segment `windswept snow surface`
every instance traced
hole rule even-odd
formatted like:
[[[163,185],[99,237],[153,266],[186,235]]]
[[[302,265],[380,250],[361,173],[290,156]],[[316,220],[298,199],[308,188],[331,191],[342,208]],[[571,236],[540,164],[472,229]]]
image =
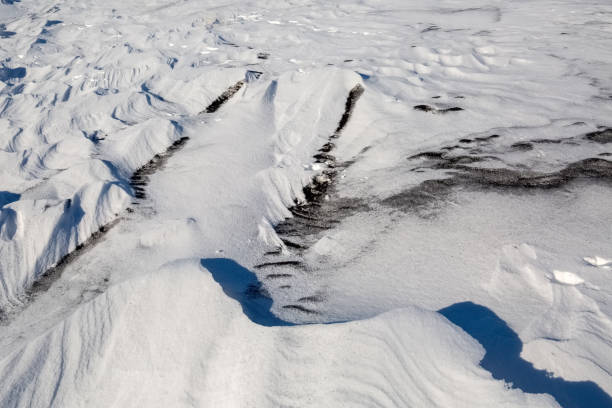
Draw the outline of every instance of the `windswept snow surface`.
[[[176,262],[157,272],[122,283],[80,308],[66,320],[22,349],[7,356],[2,366],[3,406],[48,406],[142,406],[153,407],[186,406],[456,406],[487,407],[556,406],[552,398],[509,390],[478,365],[483,353],[482,347],[473,339],[436,313],[414,307],[391,311],[372,319],[332,325],[281,327],[264,327],[249,320],[237,304],[229,299],[196,260]]]
[[[612,407],[612,76],[612,5],[607,1],[348,1],[157,1],[55,2],[24,0],[0,4],[0,396],[1,407],[162,406]]]

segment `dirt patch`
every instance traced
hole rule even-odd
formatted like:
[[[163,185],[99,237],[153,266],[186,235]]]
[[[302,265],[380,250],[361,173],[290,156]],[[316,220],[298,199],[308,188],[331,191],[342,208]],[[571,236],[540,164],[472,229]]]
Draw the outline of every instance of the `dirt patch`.
[[[454,112],[463,111],[464,109],[460,107],[437,108],[429,105],[421,104],[422,105],[417,105],[413,107],[414,110],[433,113],[436,114],[442,114],[450,112]]]
[[[149,184],[149,176],[162,169],[170,157],[184,146],[189,139],[188,137],[182,137],[175,141],[165,152],[157,154],[146,164],[134,172],[130,180],[130,184],[134,192],[134,198],[141,200],[146,198],[145,186]],[[133,204],[138,204],[138,202],[134,202]]]
[[[459,145],[442,146],[439,150],[421,152],[408,157],[408,161],[414,165],[410,171],[422,173],[433,170],[438,178],[422,182],[417,185],[386,198],[380,202],[384,206],[415,213],[423,217],[430,217],[443,207],[450,201],[450,196],[459,188],[478,190],[492,189],[517,193],[545,189],[560,188],[575,180],[582,179],[596,179],[604,181],[612,181],[612,162],[602,157],[609,157],[609,153],[595,153],[599,149],[592,144],[593,157],[575,161],[558,170],[548,172],[532,170],[534,157],[528,153],[535,149],[534,145],[539,145],[538,149],[544,149],[548,145],[559,145],[558,149],[570,149],[590,143],[605,144],[612,140],[612,129],[601,127],[599,131],[577,136],[558,139],[539,139],[517,142],[508,146],[496,140],[501,136],[494,134],[486,137],[464,138],[459,140]],[[527,152],[525,164],[516,161],[516,152]],[[514,154],[513,158],[508,165],[504,160],[507,154]],[[571,150],[565,155],[571,158]]]
[[[205,110],[199,113],[214,113],[243,87],[246,81],[242,80],[229,88],[213,101]]]
[[[585,138],[594,142],[595,142],[603,144],[612,143],[612,128],[607,128],[594,132],[588,133],[585,137]]]
[[[26,294],[30,301],[39,293],[43,292],[49,289],[52,284],[60,278],[66,266],[81,256],[103,239],[103,238],[113,227],[119,223],[120,219],[116,219],[111,222],[99,228],[99,230],[95,232],[83,243],[78,245],[75,250],[61,258],[57,264],[46,271],[36,280]]]

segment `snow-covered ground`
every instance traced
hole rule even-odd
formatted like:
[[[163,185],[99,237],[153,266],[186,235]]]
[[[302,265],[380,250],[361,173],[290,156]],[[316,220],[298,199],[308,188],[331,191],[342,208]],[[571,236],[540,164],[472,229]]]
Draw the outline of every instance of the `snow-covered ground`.
[[[489,407],[493,406],[612,407],[612,4],[608,1],[357,0],[323,1],[67,1],[3,0],[0,8],[0,398],[1,407],[282,406]]]

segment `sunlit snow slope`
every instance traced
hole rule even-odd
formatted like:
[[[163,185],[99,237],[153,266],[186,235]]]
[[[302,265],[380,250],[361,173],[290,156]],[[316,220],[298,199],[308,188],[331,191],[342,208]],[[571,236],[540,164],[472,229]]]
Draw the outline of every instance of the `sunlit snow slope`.
[[[1,407],[282,406],[489,407],[493,406],[612,407],[612,6],[606,1],[349,1],[61,1],[1,1],[0,8],[0,401]]]

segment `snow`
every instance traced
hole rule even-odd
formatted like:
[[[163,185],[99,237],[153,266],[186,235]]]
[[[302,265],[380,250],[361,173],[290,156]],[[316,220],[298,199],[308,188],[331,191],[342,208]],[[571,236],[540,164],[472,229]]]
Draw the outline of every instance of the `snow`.
[[[597,256],[593,256],[595,257],[583,257],[584,261],[593,266],[600,267],[606,267],[610,264],[612,263],[612,260]]]
[[[237,302],[230,300],[196,259],[176,262],[159,271],[117,285],[82,307],[56,327],[3,359],[0,386],[6,392],[1,400],[3,406],[110,406],[145,406],[156,407],[179,406],[364,406],[381,405],[404,406],[447,406],[452,403],[467,406],[557,406],[550,396],[524,394],[517,390],[510,390],[477,365],[484,351],[477,342],[438,314],[415,307],[387,312],[373,319],[333,325],[265,327],[248,320]]]
[[[612,178],[610,5],[604,0],[577,5],[564,0],[512,2],[470,0],[416,1],[182,1],[41,2],[25,0],[0,4],[0,405],[9,407],[148,406],[579,406],[612,406],[612,289],[609,270],[611,262]],[[332,185],[312,210],[304,185]],[[363,89],[345,126],[338,130],[354,88]]]
[[[554,281],[555,281],[561,284],[570,285],[578,285],[584,283],[584,280],[577,275],[571,272],[554,270],[553,275]]]

